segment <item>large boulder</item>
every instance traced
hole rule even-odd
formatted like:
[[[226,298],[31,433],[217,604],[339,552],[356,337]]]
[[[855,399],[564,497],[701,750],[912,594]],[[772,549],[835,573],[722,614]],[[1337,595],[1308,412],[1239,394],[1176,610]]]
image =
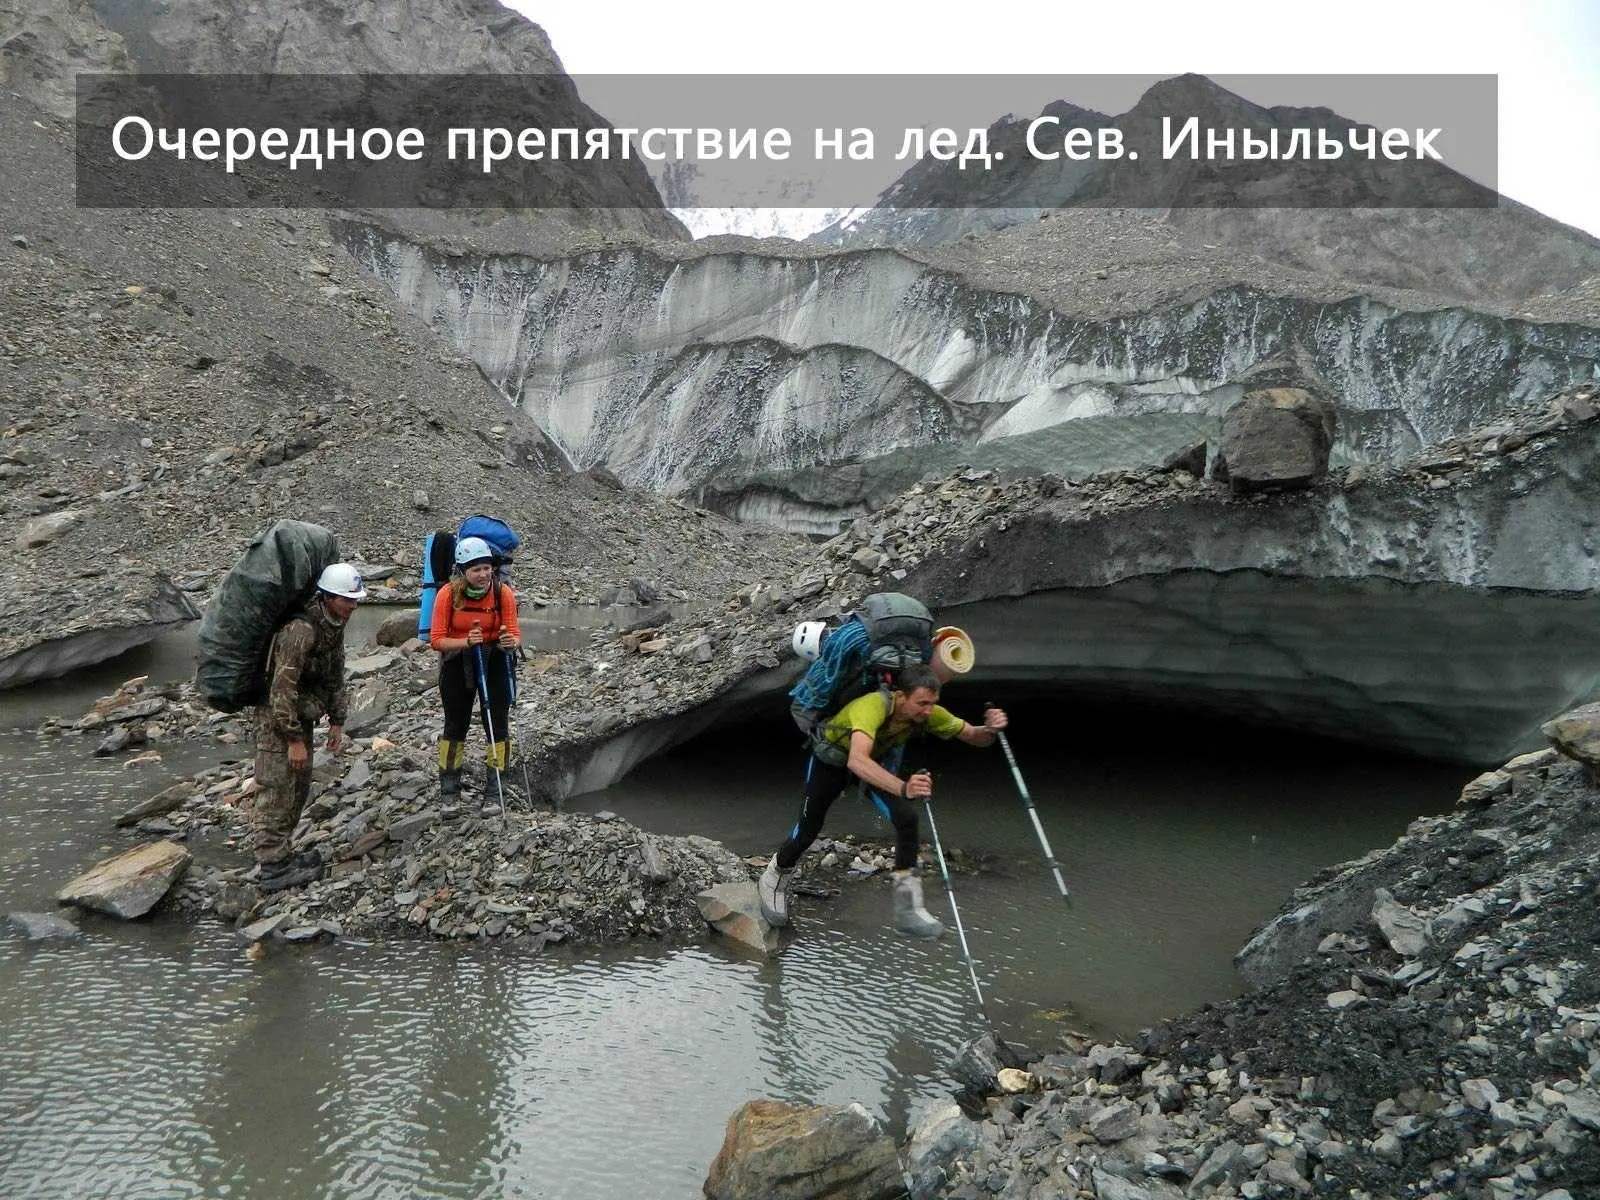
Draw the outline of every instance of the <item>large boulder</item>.
[[[961,1045],[954,1056],[946,1065],[947,1069],[967,1093],[976,1096],[986,1096],[998,1090],[998,1072],[1012,1063],[1002,1059],[997,1040],[991,1034],[984,1034]]]
[[[1375,888],[1371,918],[1393,950],[1407,959],[1418,957],[1432,944],[1428,923],[1404,906],[1397,903],[1389,889]]]
[[[770,954],[778,949],[779,933],[762,917],[755,885],[747,881],[720,883],[696,895],[696,904],[709,924],[733,943],[763,954]]]
[[[1248,392],[1223,418],[1220,452],[1213,471],[1217,478],[1229,481],[1234,492],[1307,487],[1325,476],[1336,428],[1336,410],[1330,401],[1302,388],[1280,387]]]
[[[173,842],[159,841],[145,844],[96,864],[86,872],[72,880],[57,893],[57,901],[96,910],[126,919],[141,917],[155,906],[187,868],[191,858],[187,850]]]
[[[1541,731],[1561,754],[1583,763],[1593,773],[1600,772],[1600,703],[1589,703],[1565,712],[1541,726]]]
[[[728,1121],[724,1143],[710,1169],[702,1191],[711,1200],[886,1200],[906,1194],[897,1148],[878,1123],[859,1103],[841,1107],[800,1107],[769,1100],[753,1100],[741,1107]]]
[[[418,636],[418,612],[415,607],[408,607],[384,618],[375,635],[376,645],[383,647],[401,647],[409,640]]]
[[[119,827],[130,827],[149,817],[162,815],[182,806],[202,790],[193,781],[185,780],[170,786],[153,796],[131,807],[118,815],[114,823]]]

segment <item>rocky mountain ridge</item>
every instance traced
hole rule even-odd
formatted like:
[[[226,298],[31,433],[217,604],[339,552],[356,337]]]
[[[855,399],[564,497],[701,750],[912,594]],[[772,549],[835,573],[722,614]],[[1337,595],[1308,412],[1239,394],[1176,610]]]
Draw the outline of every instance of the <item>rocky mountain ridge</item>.
[[[74,76],[80,71],[198,74],[415,74],[543,76],[532,108],[517,115],[554,126],[604,123],[581,100],[542,28],[494,0],[409,0],[329,6],[301,0],[275,0],[271,4],[222,5],[196,0],[8,0],[0,6],[0,79],[17,97],[62,120],[74,116]],[[380,210],[373,213],[410,237],[436,245],[464,242],[486,250],[546,253],[576,242],[602,243],[613,238],[673,240],[687,235],[667,213],[641,164],[631,160],[582,173],[582,195],[599,185],[599,199],[581,208],[537,210],[461,206]],[[519,195],[559,196],[580,177],[567,162],[545,162],[535,172],[505,169],[507,202]],[[537,187],[516,180],[535,173]]]
[[[1139,209],[1196,251],[1249,252],[1299,270],[1342,277],[1359,287],[1415,289],[1454,299],[1474,307],[1521,304],[1590,287],[1600,272],[1600,241],[1503,196],[1489,208],[1442,208],[1439,201],[1454,188],[1470,200],[1475,186],[1444,164],[1428,166],[1406,184],[1427,207],[1374,207],[1354,203],[1351,189],[1325,197],[1327,208],[1306,207],[1319,183],[1305,174],[1243,162],[1222,165],[1177,158],[1156,169],[1109,162],[1039,161],[1025,151],[1022,137],[1032,117],[1007,117],[990,126],[990,144],[1010,150],[1002,167],[980,173],[928,158],[915,164],[882,194],[875,208],[858,212],[809,240],[832,246],[938,246],[1021,226],[1013,238],[1049,240],[1041,224],[1089,207]],[[1159,81],[1126,113],[1114,118],[1061,100],[1045,106],[1040,115],[1057,117],[1060,127],[1114,128],[1151,137],[1164,114],[1196,115],[1207,128],[1249,128],[1258,133],[1301,127],[1351,128],[1354,124],[1325,109],[1269,108],[1256,105],[1196,74]],[[1244,203],[1227,201],[1227,188],[1260,188],[1262,170],[1282,170],[1286,207],[1265,207],[1256,195]],[[1399,182],[1373,170],[1387,200],[1398,199]]]

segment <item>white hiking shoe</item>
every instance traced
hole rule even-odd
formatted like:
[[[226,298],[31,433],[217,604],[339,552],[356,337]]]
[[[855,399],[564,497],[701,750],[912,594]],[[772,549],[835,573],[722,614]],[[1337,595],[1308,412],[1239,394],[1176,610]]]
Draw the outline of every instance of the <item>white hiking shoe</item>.
[[[911,872],[901,875],[897,871],[894,882],[894,924],[896,929],[909,936],[921,938],[936,938],[944,932],[944,925],[929,914],[924,906],[921,879]]]
[[[762,916],[771,926],[780,927],[789,925],[788,906],[788,893],[794,870],[783,871],[778,867],[776,853],[757,882],[758,896]]]

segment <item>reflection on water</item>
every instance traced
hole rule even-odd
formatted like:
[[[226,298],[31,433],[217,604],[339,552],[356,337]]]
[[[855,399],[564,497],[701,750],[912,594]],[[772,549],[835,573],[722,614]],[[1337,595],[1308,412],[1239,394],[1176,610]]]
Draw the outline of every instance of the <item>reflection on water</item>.
[[[8,1158],[0,1158],[0,1183],[6,1195],[693,1196],[718,1145],[726,1115],[748,1098],[766,1094],[807,1102],[876,1101],[897,1120],[939,1091],[924,1030],[959,1027],[960,1005],[883,975],[859,949],[821,938],[790,961],[763,965],[696,948],[657,958],[508,963],[490,954],[409,947],[280,952],[252,966],[222,937],[125,939],[99,934],[82,946],[44,949],[7,944],[0,954],[10,1009],[5,1047],[0,1102]]]
[[[757,1095],[809,1103],[862,1102],[901,1129],[947,1090],[941,1063],[981,1026],[954,937],[916,944],[890,931],[887,882],[868,879],[831,901],[799,899],[796,938],[776,960],[761,963],[710,944],[538,958],[428,941],[283,947],[252,964],[227,928],[160,917],[128,925],[85,915],[83,942],[55,945],[0,939],[0,1196],[696,1197],[730,1111]],[[1314,869],[1393,839],[1415,813],[1445,808],[1462,781],[1460,770],[1380,760],[1317,744],[1286,745],[1268,755],[1245,739],[1168,741],[1161,757],[1130,746],[1092,716],[1022,706],[1015,713],[1015,748],[1074,892],[1070,907],[1054,891],[999,753],[936,747],[937,811],[945,842],[996,856],[994,869],[955,884],[992,1015],[1006,1036],[1045,1047],[1055,1029],[1040,1011],[1074,1005],[1074,1024],[1116,1033],[1235,989],[1228,958],[1252,926]],[[0,911],[51,909],[53,888],[90,861],[125,844],[109,827],[109,815],[199,762],[129,768],[89,757],[83,740],[1,735],[7,787],[0,795]],[[709,834],[744,852],[768,851],[793,818],[800,771],[794,738],[778,724],[706,737],[582,806],[612,809],[650,829]],[[848,797],[836,804],[827,832],[888,836],[864,805]],[[929,883],[929,909],[945,916],[942,887]]]
[[[39,945],[0,935],[0,1196],[364,1196],[695,1197],[731,1110],[757,1095],[831,1104],[859,1099],[901,1124],[945,1089],[938,1065],[969,1032],[958,965],[941,947],[906,944],[875,919],[887,895],[873,896],[873,916],[833,929],[808,921],[804,938],[775,962],[757,962],[710,945],[583,956],[522,956],[428,941],[274,949],[263,962],[249,963],[228,929],[159,918],[127,925],[85,914],[83,942]],[[51,891],[72,872],[124,844],[107,829],[112,812],[167,781],[79,756],[80,746],[11,735],[0,739],[9,778],[21,783],[0,799],[0,911],[52,910]]]

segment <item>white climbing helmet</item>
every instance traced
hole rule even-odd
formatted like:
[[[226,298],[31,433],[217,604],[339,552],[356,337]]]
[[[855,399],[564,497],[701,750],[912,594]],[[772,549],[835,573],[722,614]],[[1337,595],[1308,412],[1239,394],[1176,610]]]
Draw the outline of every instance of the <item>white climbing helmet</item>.
[[[455,552],[455,564],[461,569],[479,561],[494,561],[495,553],[486,540],[478,537],[465,537],[457,544]]]
[[[333,595],[358,601],[365,599],[367,595],[361,575],[353,564],[341,562],[329,565],[322,571],[316,584],[320,591]]]
[[[818,658],[826,631],[826,623],[820,620],[801,622],[795,629],[792,638],[792,647],[795,654],[808,662],[814,661]]]

